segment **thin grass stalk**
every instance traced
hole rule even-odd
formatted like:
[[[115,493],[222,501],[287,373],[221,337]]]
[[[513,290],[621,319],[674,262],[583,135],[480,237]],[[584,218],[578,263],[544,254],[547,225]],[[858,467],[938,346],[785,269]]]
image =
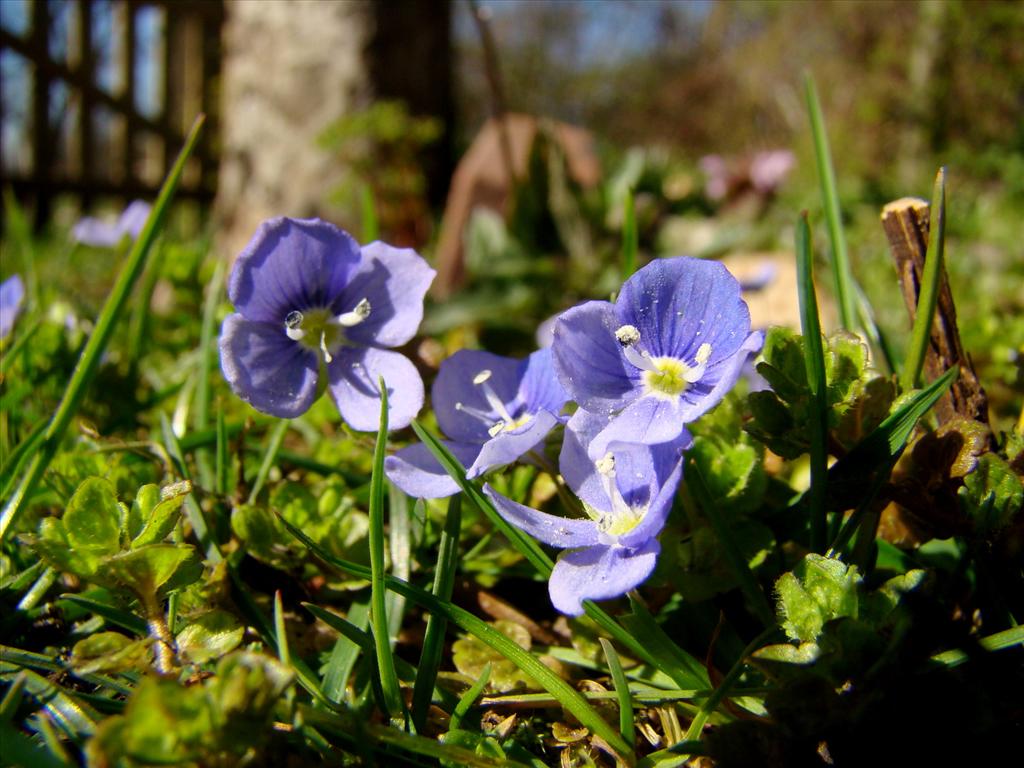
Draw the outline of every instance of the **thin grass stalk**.
[[[122,269],[96,321],[95,327],[84,348],[38,451],[34,455],[20,483],[0,514],[0,542],[4,541],[13,529],[26,503],[55,456],[61,442],[93,378],[119,319],[129,299],[132,288],[145,266],[147,258],[176,190],[187,160],[196,146],[205,117],[201,113],[194,122],[184,146],[163,185],[151,212]]]
[[[810,537],[810,549],[815,552],[824,551],[827,535],[827,512],[825,506],[827,474],[827,415],[828,409],[824,355],[819,314],[813,279],[813,255],[807,213],[803,212],[797,222],[796,235],[797,279],[807,381],[813,403],[809,411],[811,484],[809,493]]]
[[[930,340],[943,270],[945,229],[945,167],[939,169],[934,182],[928,244],[910,345],[907,352],[901,380],[903,390],[908,391],[918,386]]]
[[[369,508],[369,541],[371,568],[371,624],[386,709],[389,717],[399,717],[403,710],[401,691],[395,668],[390,642],[386,608],[386,600],[384,546],[384,461],[386,450],[388,423],[388,399],[386,385],[382,377],[378,381],[381,398],[381,409],[379,427],[374,453],[371,478]]]
[[[444,617],[431,613],[428,619],[412,697],[412,718],[417,731],[422,731],[426,723],[426,718],[443,652],[447,622]],[[451,600],[457,569],[461,519],[461,495],[455,495],[449,501],[444,526],[438,549],[438,558],[431,592],[438,598],[447,601]]]
[[[480,676],[460,698],[451,715],[450,722],[450,729],[457,729],[461,727],[461,723],[485,688],[489,680],[492,668],[491,663],[487,661],[481,671]]]
[[[817,90],[812,76],[809,72],[804,75],[804,88],[811,124],[814,147],[833,259],[833,269],[842,327],[852,331],[856,326],[856,293],[849,261],[829,143]]]
[[[210,375],[214,353],[214,342],[216,334],[216,310],[219,303],[226,271],[225,262],[218,260],[204,299],[197,369],[197,378],[194,405],[193,426],[196,431],[206,430],[210,423]],[[210,458],[207,450],[201,449],[196,451],[195,457],[201,483],[206,488],[215,487],[216,477],[216,470],[210,466]]]
[[[254,504],[265,483],[271,469],[276,459],[290,422],[286,419],[281,419],[276,421],[270,432],[266,450],[247,499],[247,504]]]
[[[635,724],[630,692],[627,680],[617,653],[613,645],[604,638],[599,638],[603,650],[607,661],[619,707],[619,728],[624,741],[630,745],[635,744]]]
[[[740,676],[747,662],[748,657],[755,651],[762,646],[778,631],[778,627],[771,627],[760,634],[745,647],[740,656],[719,685],[700,707],[685,735],[684,741],[694,741],[699,740],[707,720],[727,695]]]

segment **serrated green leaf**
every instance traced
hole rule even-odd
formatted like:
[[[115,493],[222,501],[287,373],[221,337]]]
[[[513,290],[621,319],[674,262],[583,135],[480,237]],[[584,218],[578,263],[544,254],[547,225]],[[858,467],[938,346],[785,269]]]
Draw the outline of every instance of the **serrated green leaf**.
[[[791,639],[809,642],[817,640],[825,623],[843,616],[856,617],[858,610],[857,584],[860,580],[856,567],[847,565],[838,560],[811,553],[791,572],[783,574],[776,583],[779,613],[782,619],[782,626]]]
[[[958,492],[962,508],[972,518],[977,532],[982,535],[998,531],[1011,523],[1024,505],[1024,486],[1021,479],[1004,459],[993,453],[985,453],[979,458],[975,470],[964,478],[964,485]]]

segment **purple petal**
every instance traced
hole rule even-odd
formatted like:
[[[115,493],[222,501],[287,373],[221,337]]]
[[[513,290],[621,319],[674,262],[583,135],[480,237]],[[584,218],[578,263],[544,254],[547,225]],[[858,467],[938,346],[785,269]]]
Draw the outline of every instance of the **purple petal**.
[[[618,325],[633,324],[641,334],[638,347],[654,357],[669,356],[691,362],[702,343],[709,343],[712,349],[709,365],[734,354],[743,342],[750,329],[749,311],[741,296],[739,283],[721,262],[683,257],[654,260],[625,282],[615,307]]]
[[[619,414],[609,421],[607,426],[594,438],[590,451],[591,455],[603,455],[601,451],[607,451],[609,445],[618,442],[651,444],[662,443],[676,440],[683,434],[686,420],[684,410],[677,401],[665,400],[651,395],[642,397],[634,401]]]
[[[583,547],[591,547],[598,544],[600,537],[596,524],[592,520],[565,518],[547,514],[512,501],[493,490],[489,484],[484,484],[484,493],[491,499],[500,515],[508,522],[542,542],[558,548]]]
[[[388,393],[388,429],[395,430],[408,426],[422,408],[424,401],[424,387],[419,373],[413,364],[401,354],[386,350],[347,347],[340,350],[328,366],[329,387],[343,419],[355,430],[373,432],[378,431],[381,406],[378,378],[383,375]]]
[[[249,243],[236,260],[228,283],[228,294],[237,311],[250,320],[281,324],[290,311],[331,307],[341,294],[361,260],[359,246],[350,235],[329,223],[316,219],[291,219],[281,217],[263,222]]]
[[[151,207],[149,203],[141,200],[136,200],[131,202],[118,219],[117,226],[121,236],[128,234],[133,240],[137,239],[148,218],[151,211]]]
[[[484,444],[491,439],[488,429],[503,419],[489,404],[481,387],[473,383],[475,377],[484,370],[492,371],[487,383],[506,406],[516,399],[519,387],[519,361],[487,352],[474,350],[460,350],[442,362],[436,379],[432,387],[432,404],[441,430],[456,441]],[[460,403],[470,409],[487,414],[487,419],[481,419],[455,406]]]
[[[604,443],[598,451],[594,450],[595,438],[607,422],[606,418],[578,410],[567,426],[560,459],[560,470],[570,488],[587,504],[596,509],[606,512],[612,508],[604,480],[597,471],[594,462],[611,452],[615,460],[615,483],[620,494],[631,506],[646,505],[667,489],[669,505],[678,485],[682,451],[692,443],[692,438],[686,430],[676,440],[653,445],[618,442]],[[650,509],[642,522],[630,535],[640,528],[648,529],[647,518],[653,513]],[[660,510],[652,510],[656,516]]]
[[[14,274],[0,284],[0,339],[5,338],[11,331],[17,318],[21,311],[25,293],[24,285],[19,275]]]
[[[472,479],[481,475],[493,467],[509,464],[543,443],[545,437],[558,422],[558,418],[546,411],[541,411],[531,418],[527,424],[516,430],[503,431],[486,442],[482,447],[477,458],[467,472],[467,477]]]
[[[619,544],[626,547],[640,547],[660,533],[671,510],[682,475],[682,460],[680,455],[669,443],[652,447],[652,458],[656,468],[654,474],[658,479],[654,485],[657,490],[644,516],[635,528],[619,537]],[[631,495],[628,491],[623,494],[628,502],[632,502]],[[649,491],[645,491],[646,498],[650,500],[651,496]],[[676,459],[671,463],[673,455]],[[669,470],[666,474],[666,464]]]
[[[639,394],[639,371],[625,361],[615,335],[620,323],[611,304],[607,302],[591,301],[570,309],[561,315],[555,327],[553,344],[554,368],[561,383],[571,398],[583,408],[592,412],[605,413],[621,408]]]
[[[555,564],[549,583],[549,593],[554,607],[565,615],[575,616],[583,614],[583,600],[603,600],[619,597],[644,582],[654,570],[660,546],[656,539],[652,539],[635,549],[599,546],[575,550],[563,553]]]
[[[71,239],[76,242],[95,247],[112,247],[118,244],[122,235],[120,228],[116,224],[93,217],[84,217],[75,224],[71,231]]]
[[[545,348],[530,354],[520,365],[518,373],[520,379],[519,396],[529,412],[547,411],[557,416],[570,397],[559,382],[553,366],[552,350]]]
[[[233,391],[242,399],[260,411],[283,418],[293,418],[307,411],[317,397],[318,369],[319,364],[316,353],[289,339],[279,326],[250,321],[235,313],[226,317],[223,323],[219,343],[222,370]]]
[[[346,335],[358,344],[391,347],[403,345],[415,335],[422,320],[424,296],[436,274],[421,256],[411,249],[398,249],[380,242],[375,242],[362,247],[362,262],[333,307],[338,314],[352,310],[361,300],[368,299],[371,309],[370,314],[365,321],[347,330]]]
[[[747,336],[740,347],[729,357],[710,364],[701,380],[690,386],[682,395],[678,413],[683,422],[689,423],[719,403],[735,384],[743,370],[744,364],[751,353],[757,353],[764,344],[764,331],[754,331]]]
[[[402,449],[392,456],[385,458],[385,472],[390,481],[407,494],[413,497],[426,499],[446,497],[459,492],[459,485],[443,468],[425,444],[415,444]],[[480,450],[480,446],[446,441],[441,442],[455,455],[464,466],[469,466],[474,462]]]

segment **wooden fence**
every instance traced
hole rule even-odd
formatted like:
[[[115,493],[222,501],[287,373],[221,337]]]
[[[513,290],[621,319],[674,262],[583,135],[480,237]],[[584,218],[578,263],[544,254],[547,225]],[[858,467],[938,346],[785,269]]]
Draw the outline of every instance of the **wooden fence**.
[[[185,171],[178,196],[206,202],[212,199],[216,186],[221,37],[224,9],[223,0],[77,0],[61,3],[45,0],[23,0],[21,6],[10,5],[0,32],[0,54],[5,61],[5,90],[20,92],[25,98],[0,115],[5,143],[3,154],[3,186],[10,186],[19,200],[32,205],[37,228],[47,222],[57,197],[72,196],[84,212],[102,198],[154,198],[196,114],[201,111],[209,116],[200,144]],[[140,39],[140,23],[148,33]],[[140,82],[139,71],[151,75]],[[13,101],[4,97],[5,109]]]

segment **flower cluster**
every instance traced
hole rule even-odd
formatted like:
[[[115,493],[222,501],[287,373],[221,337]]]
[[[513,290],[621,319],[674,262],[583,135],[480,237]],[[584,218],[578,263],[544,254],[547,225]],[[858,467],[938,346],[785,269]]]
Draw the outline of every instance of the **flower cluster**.
[[[693,442],[685,426],[718,403],[739,378],[745,362],[763,344],[763,333],[753,332],[739,282],[719,263],[683,257],[655,260],[625,282],[615,303],[591,300],[555,318],[551,345],[520,361],[472,349],[459,351],[443,362],[430,393],[438,424],[448,437],[444,444],[466,467],[470,479],[521,459],[546,464],[543,445],[556,426],[565,425],[559,464],[561,477],[579,500],[580,517],[557,517],[507,499],[488,484],[483,489],[501,516],[539,540],[562,550],[548,583],[552,602],[564,614],[579,615],[585,601],[622,596],[651,576],[661,547],[658,540],[682,477],[682,453]],[[282,418],[303,414],[325,389],[330,391],[344,420],[355,430],[377,429],[382,376],[388,387],[389,427],[406,427],[424,404],[423,382],[411,361],[390,349],[410,341],[422,320],[424,295],[435,273],[415,252],[376,243],[360,247],[347,233],[323,221],[277,218],[264,223],[236,262],[227,288],[236,311],[224,320],[220,342],[222,372],[236,393],[256,408]],[[393,484],[419,498],[440,498],[460,489],[424,445],[412,445],[387,458],[384,469]],[[571,419],[565,413],[570,402],[576,406]]]
[[[685,426],[718,403],[737,381],[749,356],[761,348],[764,334],[751,331],[749,313],[738,282],[720,263],[682,257],[654,261],[625,282],[616,302],[591,301],[564,312],[553,323],[551,346],[520,362],[481,352],[459,352],[443,364],[432,393],[439,424],[454,440],[446,445],[469,467],[467,477],[477,477],[493,467],[536,454],[567,400],[579,406],[566,427],[559,464],[562,477],[579,499],[585,518],[561,518],[518,504],[485,485],[485,492],[505,519],[546,544],[566,550],[557,561],[548,587],[555,608],[571,616],[583,612],[583,602],[620,596],[649,578],[660,550],[658,539],[682,475],[682,453],[692,442]],[[423,445],[400,450],[386,465],[390,480],[411,495],[436,498],[458,490]]]
[[[424,396],[422,380],[411,360],[389,348],[403,345],[414,336],[422,319],[424,295],[436,274],[416,252],[376,242],[360,247],[349,234],[324,221],[277,218],[264,222],[234,264],[227,291],[236,311],[224,320],[219,343],[222,372],[236,394],[257,409],[279,417],[292,418],[305,412],[326,389],[330,391],[344,420],[355,430],[374,431],[378,428],[381,396],[378,381],[382,376],[388,389],[389,426],[394,430],[408,425],[422,407]]]

